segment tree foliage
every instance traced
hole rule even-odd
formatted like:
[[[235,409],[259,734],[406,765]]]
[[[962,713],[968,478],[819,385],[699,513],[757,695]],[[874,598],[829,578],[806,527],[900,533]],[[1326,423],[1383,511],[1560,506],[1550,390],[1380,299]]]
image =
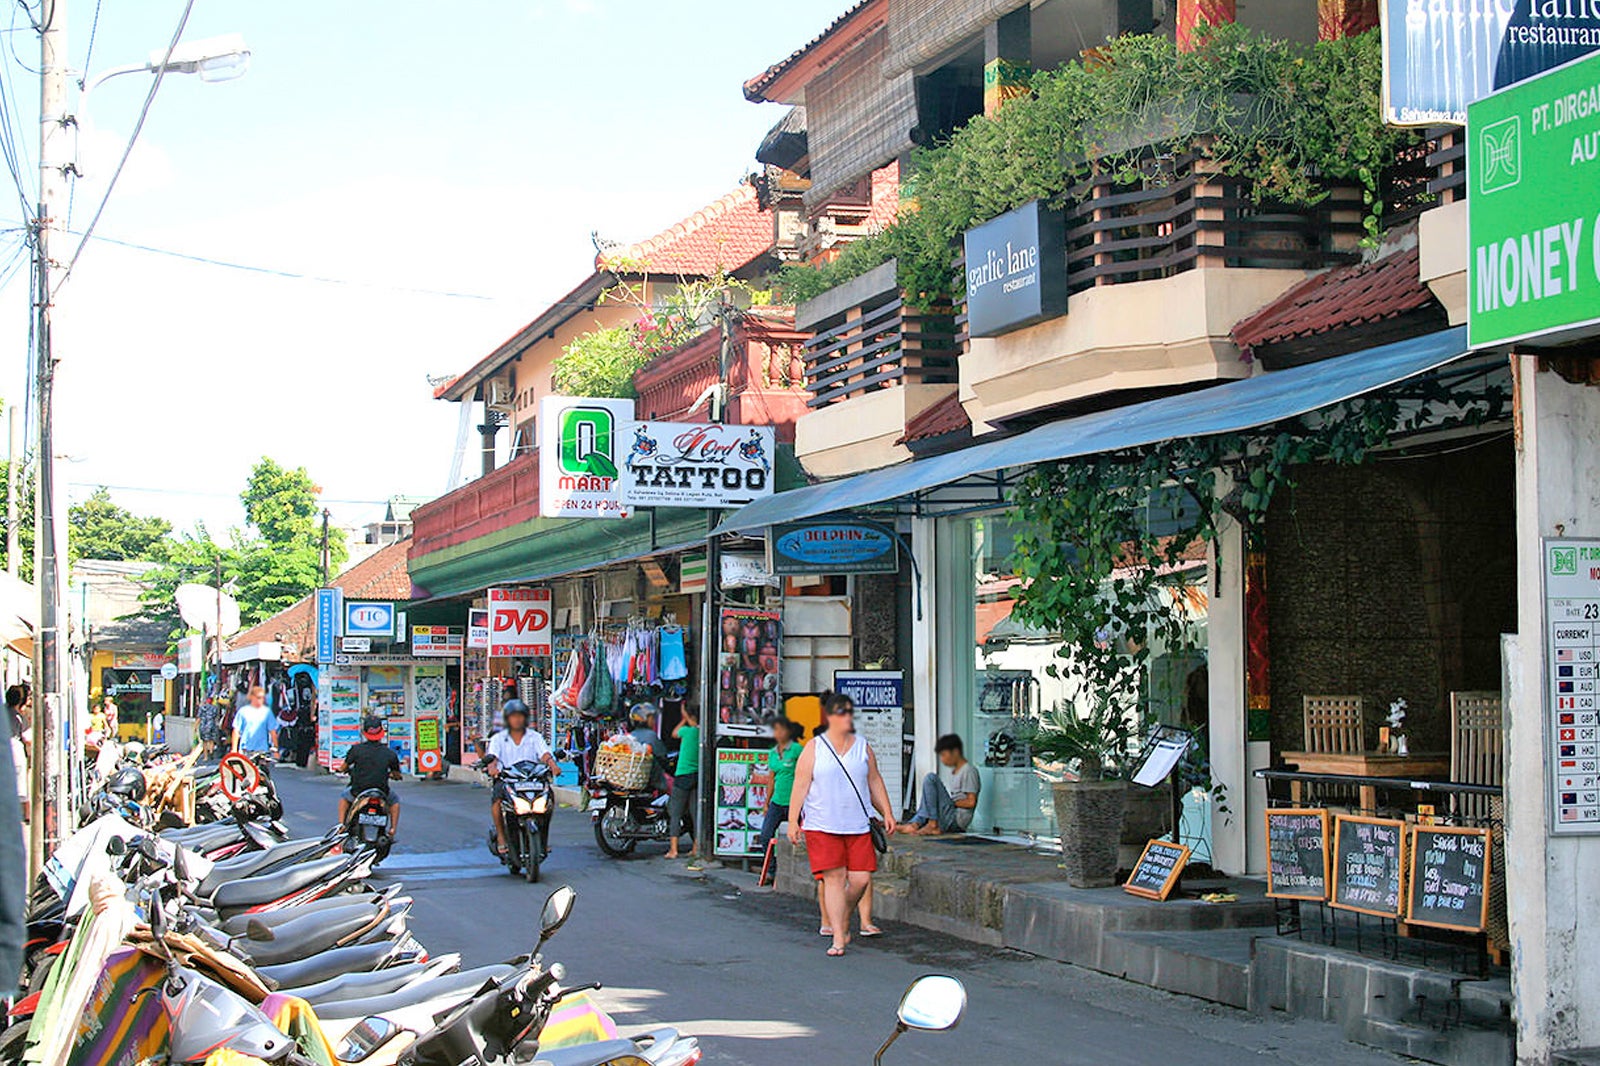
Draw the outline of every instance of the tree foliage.
[[[1322,199],[1324,180],[1352,182],[1364,189],[1367,228],[1374,236],[1383,211],[1379,181],[1401,147],[1417,142],[1418,133],[1384,126],[1380,110],[1381,64],[1378,32],[1310,45],[1267,39],[1236,24],[1209,28],[1193,51],[1182,52],[1165,36],[1126,35],[1097,48],[1091,58],[1034,75],[1031,95],[1010,102],[993,116],[977,116],[942,144],[918,151],[902,194],[902,212],[892,225],[819,270],[833,285],[895,257],[901,287],[921,302],[962,293],[962,279],[951,276],[952,251],[964,230],[1037,198],[1059,206],[1073,199],[1073,189],[1093,174],[1109,173],[1129,182],[1160,181],[1148,166],[1159,156],[1198,151],[1230,175],[1248,175],[1255,199],[1304,206]],[[788,299],[800,300],[824,290],[800,268],[788,268],[778,282]]]
[[[161,517],[136,515],[113,500],[108,489],[103,486],[98,488],[85,500],[69,508],[68,521],[69,527],[68,544],[70,561],[85,559],[120,561],[161,561],[166,552],[171,523]]]
[[[651,354],[637,343],[637,332],[633,324],[598,329],[578,337],[565,347],[554,365],[554,385],[558,392],[569,396],[632,398],[637,396],[632,377],[652,359]]]
[[[35,485],[32,469],[26,467],[18,485],[18,512],[16,519],[19,544],[18,573],[24,581],[32,582],[33,576]],[[12,516],[7,513],[7,502],[3,487],[9,474],[9,463],[0,459],[0,566],[8,565],[5,549],[5,531],[12,523]]]

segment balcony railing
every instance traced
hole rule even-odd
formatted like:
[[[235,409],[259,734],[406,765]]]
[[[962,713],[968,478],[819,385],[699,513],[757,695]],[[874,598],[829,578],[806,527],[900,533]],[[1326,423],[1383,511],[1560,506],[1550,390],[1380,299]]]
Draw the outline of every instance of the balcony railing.
[[[1353,186],[1329,185],[1326,198],[1312,206],[1256,203],[1247,177],[1225,175],[1207,158],[1190,156],[1177,159],[1152,160],[1148,178],[1136,183],[1119,182],[1112,174],[1097,176],[1071,190],[1071,203],[1066,212],[1069,291],[1076,293],[1092,287],[1164,278],[1198,267],[1260,267],[1309,270],[1351,262],[1358,258],[1355,248],[1363,234],[1361,190]]]
[[[907,384],[953,384],[958,380],[956,311],[945,301],[923,310],[913,307],[898,287],[891,262],[823,296],[822,300],[848,290],[848,301],[806,324],[815,332],[805,344],[804,359],[808,406],[813,409],[864,393]]]
[[[1466,177],[1465,140],[1463,131],[1454,126],[1427,130],[1425,139],[1401,151],[1394,165],[1385,172],[1381,191],[1384,207],[1382,225],[1385,230],[1410,222],[1427,209],[1463,198],[1466,193]]]

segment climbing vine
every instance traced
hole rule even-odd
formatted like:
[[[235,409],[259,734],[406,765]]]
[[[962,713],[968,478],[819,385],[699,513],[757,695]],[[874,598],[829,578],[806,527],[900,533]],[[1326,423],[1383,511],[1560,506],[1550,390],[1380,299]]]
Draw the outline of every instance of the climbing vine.
[[[1179,649],[1188,644],[1188,617],[1179,574],[1215,539],[1225,518],[1239,522],[1249,540],[1259,539],[1274,498],[1293,485],[1296,468],[1309,463],[1360,464],[1376,449],[1413,434],[1478,425],[1501,418],[1507,397],[1495,386],[1466,395],[1437,382],[1416,384],[1408,393],[1366,397],[1248,433],[1173,439],[1129,452],[1084,457],[1038,465],[1021,478],[1011,498],[1018,521],[1010,570],[1021,579],[1013,614],[1019,622],[1058,636],[1061,642],[1050,675],[1066,679],[1077,689],[1076,707],[1048,714],[1032,738],[1035,753],[1074,764],[1087,776],[1120,772],[1146,726],[1138,707],[1145,673],[1154,648]]]

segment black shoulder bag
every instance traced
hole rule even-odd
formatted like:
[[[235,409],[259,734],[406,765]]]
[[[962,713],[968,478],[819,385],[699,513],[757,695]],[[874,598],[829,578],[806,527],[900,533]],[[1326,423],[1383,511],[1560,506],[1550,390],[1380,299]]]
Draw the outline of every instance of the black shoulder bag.
[[[861,795],[842,759],[824,735],[816,739],[832,754],[845,776],[869,821],[869,834],[875,851],[881,854],[888,852],[888,836],[885,823],[872,812]],[[858,737],[856,743],[866,743]]]

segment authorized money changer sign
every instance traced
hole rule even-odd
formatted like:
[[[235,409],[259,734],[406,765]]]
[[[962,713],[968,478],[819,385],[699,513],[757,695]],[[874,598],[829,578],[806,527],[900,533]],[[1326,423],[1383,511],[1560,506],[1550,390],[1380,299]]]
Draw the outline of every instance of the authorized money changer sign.
[[[1547,695],[1547,776],[1551,783],[1551,832],[1556,835],[1600,833],[1600,709],[1597,705],[1596,657],[1600,652],[1600,540],[1550,539],[1543,542]]]
[[[753,426],[636,421],[629,424],[626,454],[621,469],[621,496],[628,507],[657,506],[703,508],[740,506],[772,494],[775,429],[770,426]]]
[[[1469,345],[1479,347],[1537,338],[1552,342],[1600,333],[1600,180],[1600,57],[1599,53],[1551,71],[1471,105],[1468,119]]]
[[[489,654],[494,657],[549,657],[551,653],[552,621],[552,594],[549,588],[492,588],[488,590],[490,637]]]
[[[633,419],[634,407],[632,400],[548,396],[542,400],[538,422],[540,466],[539,502],[542,517],[625,518],[629,514],[621,499],[620,465],[625,427]]]

